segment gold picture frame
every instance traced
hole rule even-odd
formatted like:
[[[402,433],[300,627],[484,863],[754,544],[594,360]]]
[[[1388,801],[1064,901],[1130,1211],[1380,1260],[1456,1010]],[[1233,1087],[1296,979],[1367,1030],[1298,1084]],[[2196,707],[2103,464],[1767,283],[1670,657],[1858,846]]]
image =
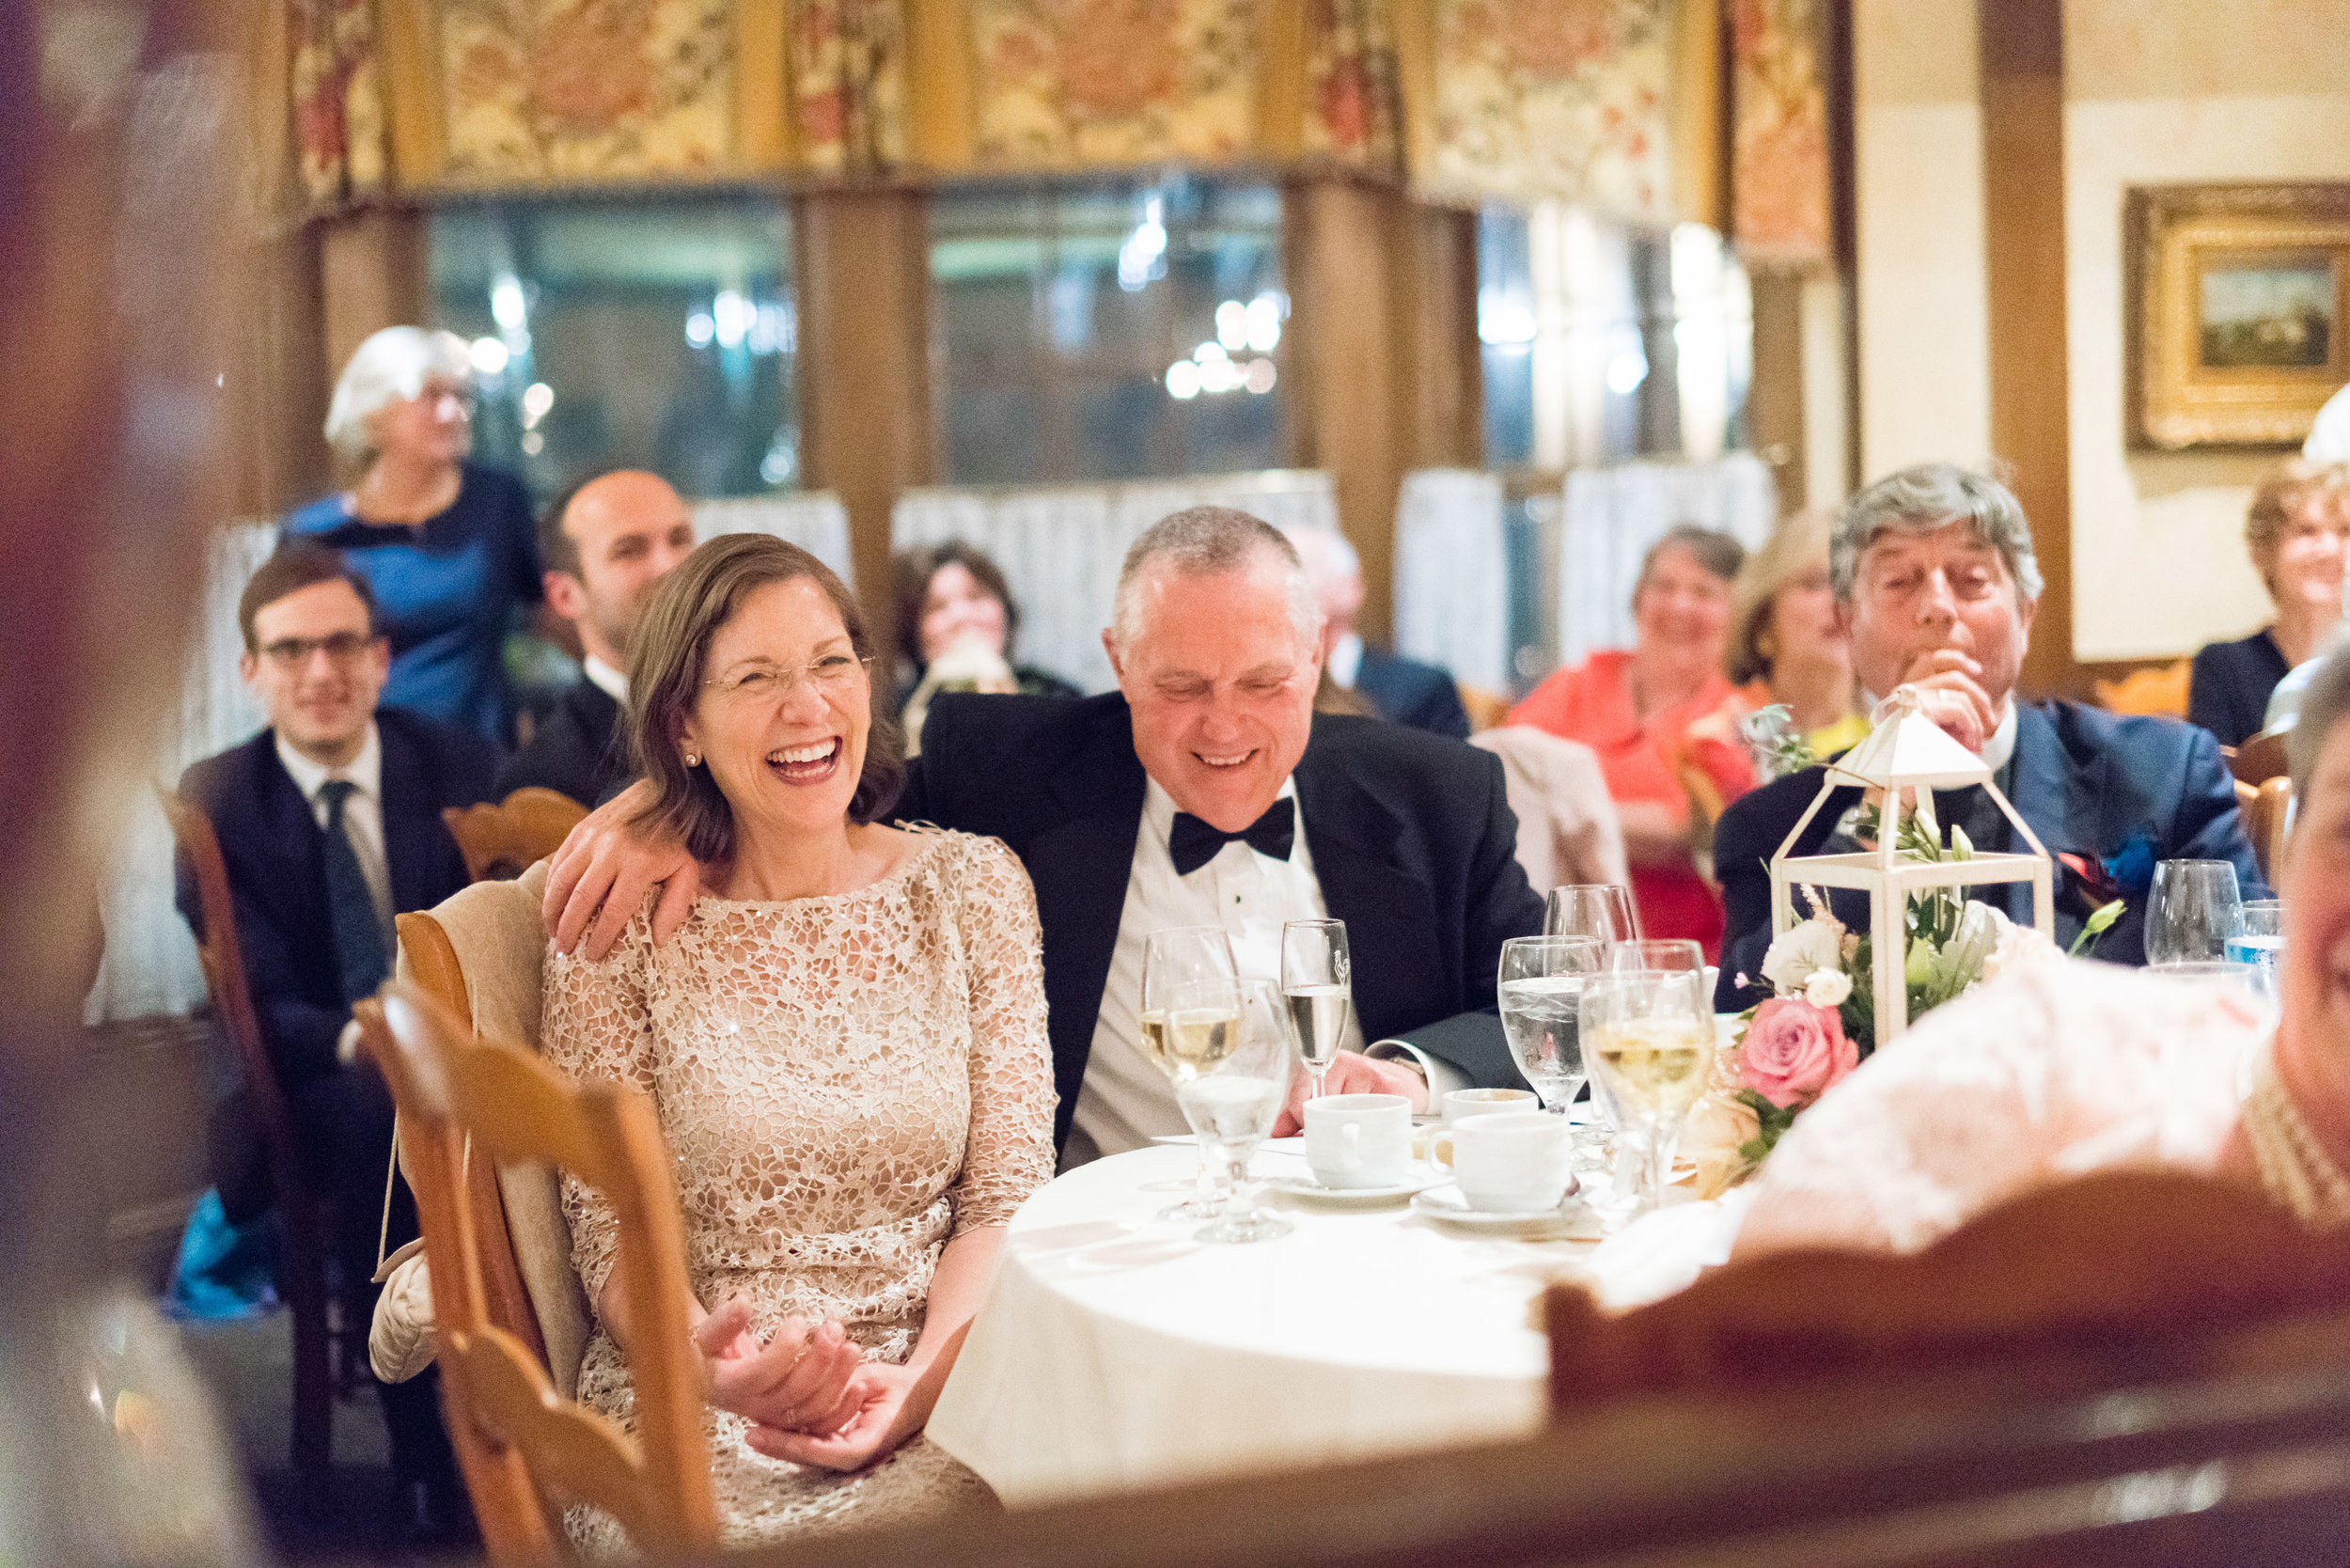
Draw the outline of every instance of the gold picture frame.
[[[2168,450],[2209,447],[2278,447],[2303,442],[2326,400],[2350,381],[2350,183],[2162,186],[2132,189],[2127,199],[2128,332],[2134,437],[2139,445]]]

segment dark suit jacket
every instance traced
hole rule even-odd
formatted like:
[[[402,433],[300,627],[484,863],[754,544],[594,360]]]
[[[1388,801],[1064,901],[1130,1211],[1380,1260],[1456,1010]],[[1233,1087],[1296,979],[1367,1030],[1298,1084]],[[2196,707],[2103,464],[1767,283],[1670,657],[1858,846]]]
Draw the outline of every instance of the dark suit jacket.
[[[1293,776],[1305,831],[1328,912],[1348,923],[1355,999],[1365,1039],[1403,1038],[1488,1087],[1520,1084],[1495,1011],[1498,953],[1505,938],[1540,932],[1544,909],[1514,858],[1515,832],[1498,760],[1465,745],[1371,719],[1317,713],[1308,747]],[[1113,694],[1078,700],[964,694],[941,696],[932,706],[898,816],[1003,839],[1023,860],[1038,898],[1058,1104],[1057,1137],[1067,1139],[1118,936],[1147,786],[1123,697]]]
[[[2147,875],[2154,860],[2209,857],[2232,861],[2245,898],[2265,897],[2267,891],[2238,818],[2233,782],[2210,733],[2174,719],[2115,714],[2068,702],[2017,706],[2018,728],[2008,798],[2052,856],[2074,855],[2094,868],[2141,839]],[[1824,771],[1814,768],[1779,779],[1733,802],[1716,825],[1715,855],[1728,915],[1716,1004],[1726,1011],[1743,1009],[1765,993],[1737,987],[1738,973],[1758,979],[1770,938],[1769,860],[1820,789]],[[2126,964],[2143,964],[2147,891],[2138,886],[2123,889],[2127,911],[2095,944],[2094,957]],[[2068,948],[2104,890],[2088,887],[2060,861],[2055,870],[2058,943]],[[1814,855],[1861,792],[1856,787],[1836,790],[1790,853]],[[2029,884],[1988,885],[1976,893],[2022,923],[2031,917]],[[1836,891],[1830,900],[1847,925],[1866,930],[1866,900],[1860,894]]]
[[[351,1011],[342,998],[325,883],[323,830],[276,754],[274,729],[264,729],[246,743],[190,766],[180,780],[180,794],[210,817],[226,863],[248,985],[266,1043],[288,1089],[336,1070],[335,1043]],[[395,912],[431,908],[468,883],[464,864],[440,816],[443,808],[488,800],[500,754],[475,731],[446,727],[403,710],[385,708],[376,713],[382,750],[381,787],[386,856]],[[191,871],[181,863],[178,905],[192,926],[200,929],[201,914]]]
[[[584,679],[566,690],[534,729],[530,742],[504,763],[495,779],[496,798],[525,787],[549,788],[591,808],[634,779],[634,774],[619,736],[620,705],[593,682]]]
[[[1380,651],[1365,644],[1354,690],[1368,699],[1384,718],[1464,742],[1469,738],[1470,723],[1454,681],[1447,671],[1434,666]]]
[[[2264,729],[2266,708],[2276,686],[2291,669],[2283,654],[2265,629],[2239,641],[2208,644],[2195,655],[2191,671],[2188,721],[2212,732],[2222,745],[2237,745]]]

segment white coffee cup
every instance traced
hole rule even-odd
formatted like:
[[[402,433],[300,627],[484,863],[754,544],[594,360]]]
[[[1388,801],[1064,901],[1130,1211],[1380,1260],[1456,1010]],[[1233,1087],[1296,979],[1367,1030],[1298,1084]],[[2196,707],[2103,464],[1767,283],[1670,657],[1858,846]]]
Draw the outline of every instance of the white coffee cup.
[[[1443,1097],[1441,1107],[1444,1123],[1449,1125],[1470,1116],[1519,1112],[1537,1111],[1542,1108],[1538,1096],[1531,1090],[1522,1090],[1472,1088],[1450,1091]]]
[[[1572,1130],[1567,1118],[1537,1110],[1468,1116],[1439,1132],[1430,1142],[1430,1163],[1449,1167],[1470,1208],[1490,1213],[1526,1213],[1554,1209],[1562,1201],[1572,1183]]]
[[[1395,1186],[1404,1182],[1410,1156],[1411,1102],[1402,1095],[1353,1092],[1308,1100],[1303,1118],[1308,1164],[1317,1184],[1328,1188],[1357,1189]]]

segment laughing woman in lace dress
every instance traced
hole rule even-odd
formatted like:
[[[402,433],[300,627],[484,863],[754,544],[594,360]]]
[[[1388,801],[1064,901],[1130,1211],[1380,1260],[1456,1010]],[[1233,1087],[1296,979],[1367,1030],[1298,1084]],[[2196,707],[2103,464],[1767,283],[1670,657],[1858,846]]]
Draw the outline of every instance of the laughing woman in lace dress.
[[[648,610],[632,670],[637,761],[653,792],[647,816],[684,840],[703,866],[703,891],[679,932],[655,946],[643,909],[603,960],[549,954],[544,1054],[574,1076],[628,1082],[653,1096],[675,1165],[685,1222],[692,1315],[711,1392],[713,1479],[729,1545],[989,1502],[984,1483],[919,1435],[986,1283],[1010,1213],[1051,1174],[1054,1104],[1034,896],[1016,859],[997,840],[880,824],[902,776],[896,738],[873,720],[868,640],[854,598],[811,555],[765,536],[731,535],[706,543],[664,583]],[[580,1399],[629,1423],[631,1325],[609,1292],[616,1232],[609,1208],[590,1188],[564,1182],[576,1268],[598,1321],[580,1375]],[[582,1509],[571,1526],[591,1550],[620,1544],[612,1520]]]

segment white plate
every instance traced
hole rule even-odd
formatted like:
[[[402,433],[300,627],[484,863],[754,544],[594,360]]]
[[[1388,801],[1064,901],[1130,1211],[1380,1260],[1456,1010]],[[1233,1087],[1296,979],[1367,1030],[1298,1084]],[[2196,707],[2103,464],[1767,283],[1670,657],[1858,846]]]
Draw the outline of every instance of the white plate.
[[[1257,1152],[1267,1152],[1306,1157],[1306,1141],[1302,1135],[1267,1139],[1260,1144]],[[1153,1144],[1172,1146],[1197,1146],[1198,1141],[1195,1134],[1155,1136],[1151,1140]]]
[[[1340,1208],[1385,1206],[1400,1202],[1444,1180],[1434,1175],[1419,1175],[1392,1185],[1364,1188],[1335,1188],[1323,1185],[1309,1177],[1288,1176],[1273,1178],[1263,1184],[1266,1190],[1308,1202]]]
[[[1480,1233],[1529,1237],[1565,1237],[1580,1228],[1590,1228],[1594,1240],[1598,1234],[1586,1205],[1570,1199],[1562,1208],[1521,1213],[1494,1213],[1471,1209],[1456,1184],[1449,1184],[1417,1193],[1411,1203],[1412,1210],[1442,1225]]]

